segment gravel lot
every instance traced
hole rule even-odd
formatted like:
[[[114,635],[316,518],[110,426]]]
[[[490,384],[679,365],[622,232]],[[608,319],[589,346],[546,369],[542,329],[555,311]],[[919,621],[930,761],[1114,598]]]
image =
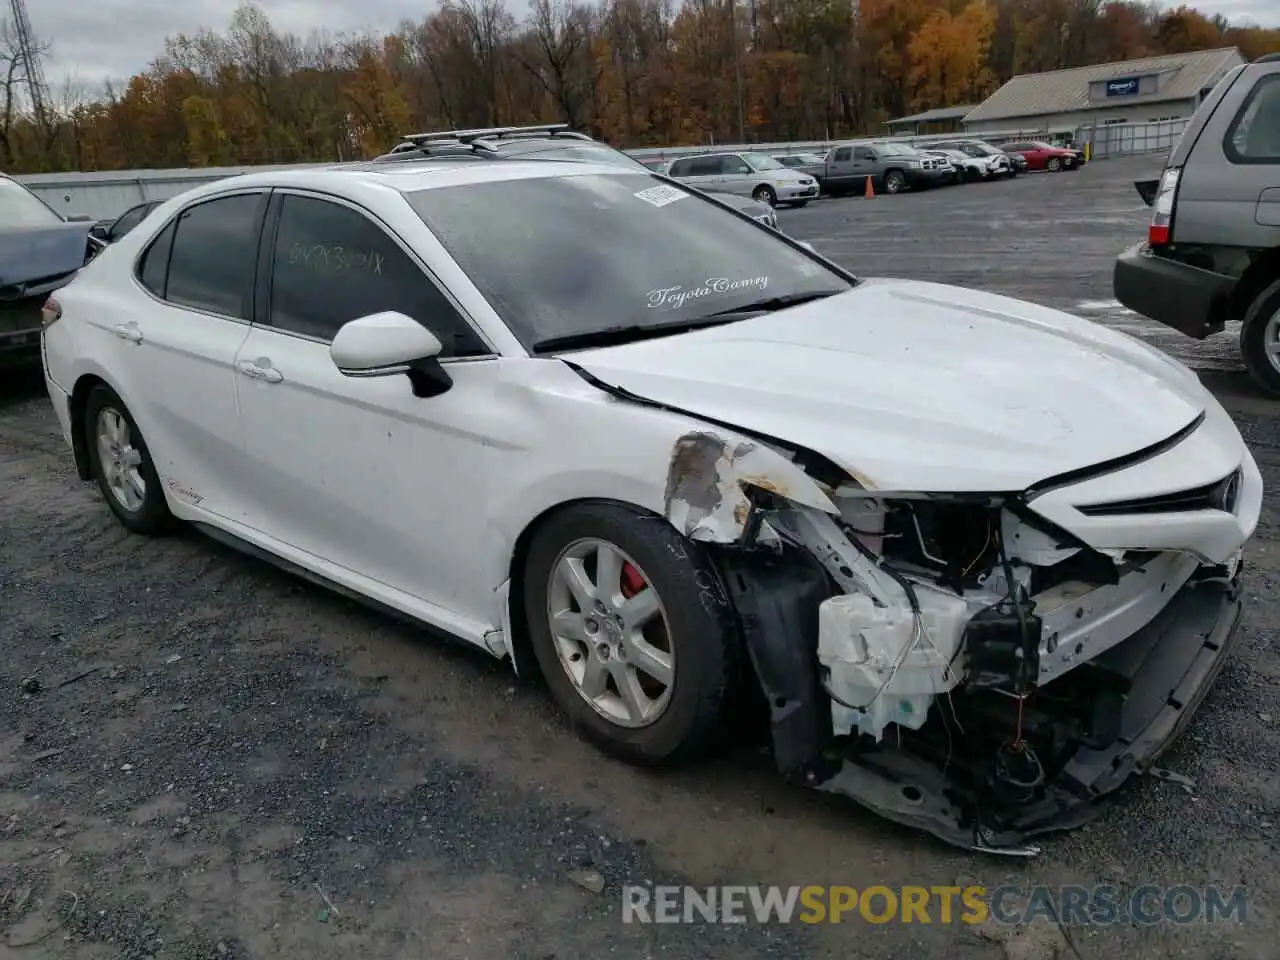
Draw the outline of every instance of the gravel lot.
[[[1274,957],[1280,875],[1280,659],[1275,648],[1277,515],[1269,500],[1246,570],[1252,604],[1238,649],[1188,735],[1165,761],[1194,787],[1149,778],[1131,785],[1093,825],[1047,841],[1043,855],[1029,862],[973,857],[880,821],[850,804],[779,784],[759,743],[679,773],[642,772],[604,759],[568,731],[539,688],[517,684],[504,666],[372,613],[191,533],[157,541],[128,536],[112,519],[93,486],[78,483],[39,382],[6,377],[0,391],[0,650],[0,927],[0,956],[92,958],[404,957],[459,958],[919,958],[1186,957],[1225,960]],[[914,276],[986,288],[1075,310],[1152,338],[1198,368],[1234,412],[1270,487],[1280,486],[1275,405],[1252,396],[1230,337],[1200,345],[1166,336],[1111,303],[1111,259],[1143,231],[1146,214],[1130,182],[1158,171],[1158,160],[1099,162],[1079,172],[873,199],[826,200],[780,215],[785,229],[861,273]],[[1243,925],[1070,928],[1070,945],[1054,930],[976,932],[958,925],[624,926],[617,889],[623,882],[948,885],[954,883],[1248,885],[1249,913]],[[599,895],[576,885],[571,873],[597,870],[609,886]]]

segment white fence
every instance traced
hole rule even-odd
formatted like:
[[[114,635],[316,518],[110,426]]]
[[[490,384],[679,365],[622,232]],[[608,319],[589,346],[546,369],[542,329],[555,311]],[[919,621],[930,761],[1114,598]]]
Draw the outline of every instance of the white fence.
[[[1188,124],[1188,118],[1145,123],[1100,125],[1081,129],[1080,142],[1092,143],[1091,156],[1096,159],[1171,151]]]
[[[713,151],[750,151],[766,153],[824,153],[836,143],[895,142],[926,146],[930,143],[963,138],[983,140],[994,144],[1041,139],[1053,142],[1093,143],[1093,157],[1102,158],[1172,149],[1187,120],[1076,128],[1045,127],[973,134],[956,133],[898,137],[875,137],[782,143],[726,144],[644,148],[625,151],[639,160],[664,159]],[[110,171],[22,175],[15,177],[49,204],[66,215],[89,215],[96,219],[114,217],[141,201],[169,198],[203,183],[271,167],[219,167],[158,170]],[[318,164],[286,165],[308,167]]]

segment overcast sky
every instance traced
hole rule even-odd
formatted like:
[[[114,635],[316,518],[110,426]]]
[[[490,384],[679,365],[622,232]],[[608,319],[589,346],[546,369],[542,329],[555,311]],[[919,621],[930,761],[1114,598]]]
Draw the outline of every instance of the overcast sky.
[[[51,58],[46,61],[46,75],[51,87],[60,87],[69,76],[92,88],[109,79],[125,78],[141,70],[161,51],[165,37],[180,33],[196,33],[201,27],[224,30],[239,0],[26,0],[34,33],[52,45]],[[305,35],[317,27],[333,32],[370,30],[391,31],[405,18],[418,20],[436,5],[428,0],[259,0],[258,5],[266,12],[277,30]],[[1280,9],[1275,0],[1200,0],[1193,5],[1207,14],[1222,13],[1234,21],[1250,21],[1263,26],[1280,25]],[[517,13],[527,8],[526,0],[508,0],[509,9]]]

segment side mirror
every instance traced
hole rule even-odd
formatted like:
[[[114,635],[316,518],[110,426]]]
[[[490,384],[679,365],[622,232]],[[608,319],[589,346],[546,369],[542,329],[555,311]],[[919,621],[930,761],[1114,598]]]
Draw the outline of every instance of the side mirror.
[[[89,236],[95,239],[105,242],[109,242],[108,230],[107,226],[100,224],[96,224],[89,230]]]
[[[434,396],[444,392],[453,384],[451,379],[438,360],[443,345],[435,335],[410,317],[395,311],[388,311],[357,318],[340,327],[330,346],[330,359],[343,375],[351,377],[380,377],[407,374],[418,397]]]

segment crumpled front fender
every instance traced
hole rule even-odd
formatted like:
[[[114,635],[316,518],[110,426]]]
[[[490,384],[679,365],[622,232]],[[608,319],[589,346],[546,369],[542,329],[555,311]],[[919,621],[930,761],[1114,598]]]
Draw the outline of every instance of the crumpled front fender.
[[[752,510],[751,490],[763,491],[793,503],[836,515],[840,512],[825,489],[786,456],[764,442],[705,429],[684,434],[676,442],[671,453],[664,497],[664,513],[676,529],[696,542],[734,543],[743,540]]]

